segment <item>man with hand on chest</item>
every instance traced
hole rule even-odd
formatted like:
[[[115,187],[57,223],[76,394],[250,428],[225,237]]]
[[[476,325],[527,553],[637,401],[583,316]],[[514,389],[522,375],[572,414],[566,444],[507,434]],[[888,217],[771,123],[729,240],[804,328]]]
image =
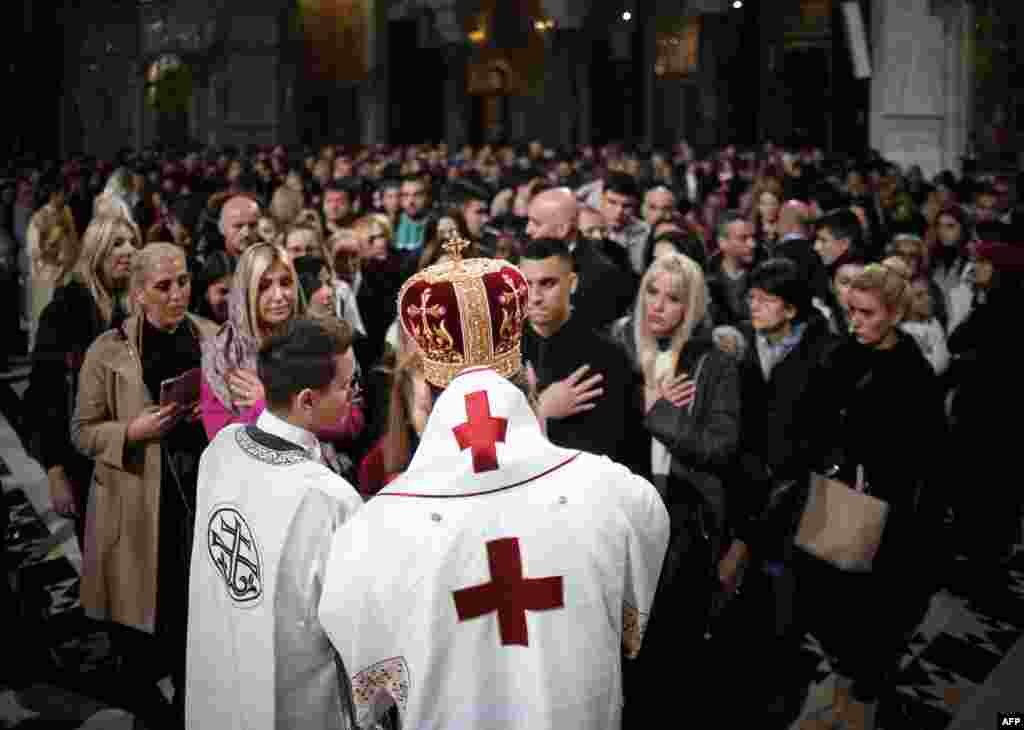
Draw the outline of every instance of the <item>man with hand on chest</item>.
[[[355,389],[351,330],[344,321],[299,320],[290,323],[286,332],[270,339],[259,353],[259,377],[265,388],[267,408],[253,425],[236,424],[222,429],[200,458],[190,584],[187,658],[186,727],[196,730],[209,728],[286,730],[315,727],[330,730],[349,730],[353,714],[346,676],[316,617],[331,535],[363,505],[357,491],[325,465],[316,431],[337,424]]]
[[[369,729],[395,707],[402,728],[463,728],[619,730],[622,713],[622,658],[637,656],[667,547],[668,514],[652,484],[609,459],[558,446],[546,439],[520,349],[529,297],[524,273],[501,259],[461,259],[462,240],[446,244],[452,259],[420,271],[404,285],[399,297],[400,324],[418,349],[434,403],[418,447],[406,471],[384,488],[335,534],[319,612],[320,621],[350,672],[358,726]]]
[[[535,239],[528,244],[521,257],[520,266],[529,284],[528,324],[523,335],[523,358],[538,389],[540,413],[547,421],[547,433],[552,442],[564,447],[578,449],[605,456],[642,474],[647,474],[649,445],[641,439],[643,416],[642,384],[625,355],[615,344],[590,328],[576,315],[571,302],[577,283],[572,256],[564,242],[553,239]]]

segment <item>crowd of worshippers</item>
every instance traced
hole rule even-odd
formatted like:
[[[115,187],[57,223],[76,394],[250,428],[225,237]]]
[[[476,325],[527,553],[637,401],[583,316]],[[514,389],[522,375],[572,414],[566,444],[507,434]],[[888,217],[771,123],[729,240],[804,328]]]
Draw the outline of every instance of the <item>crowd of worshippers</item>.
[[[184,686],[189,558],[200,455],[227,425],[256,423],[274,395],[257,374],[261,347],[297,319],[345,324],[354,358],[350,408],[316,432],[323,461],[369,501],[407,468],[430,418],[433,400],[417,345],[399,323],[398,293],[409,277],[452,256],[450,240],[468,243],[463,258],[507,259],[529,284],[521,355],[548,438],[555,445],[606,456],[654,483],[687,547],[669,550],[656,600],[675,607],[650,622],[633,684],[640,704],[663,685],[655,674],[706,640],[727,595],[755,602],[741,639],[760,648],[729,664],[727,681],[767,718],[785,704],[787,667],[807,630],[822,639],[859,728],[889,687],[904,641],[952,566],[965,564],[983,591],[1019,540],[1021,492],[1003,486],[1013,449],[1003,417],[1021,412],[1012,334],[1024,300],[1024,246],[1012,179],[960,177],[946,170],[931,180],[872,155],[830,160],[814,149],[721,147],[698,156],[688,144],[645,152],[616,145],[554,151],[535,143],[449,150],[446,146],[271,148],[124,153],[114,162],[89,158],[26,165],[5,183],[3,205],[4,336],[26,329],[32,368],[19,427],[48,476],[53,508],[75,520],[83,550],[81,601],[89,614],[110,621],[132,685],[131,702],[150,718],[165,716],[155,682],[167,674]],[[890,506],[885,536],[871,573],[845,574],[792,548],[794,505],[773,499],[780,487],[827,468],[858,475]],[[167,383],[198,370],[198,402],[163,401]]]

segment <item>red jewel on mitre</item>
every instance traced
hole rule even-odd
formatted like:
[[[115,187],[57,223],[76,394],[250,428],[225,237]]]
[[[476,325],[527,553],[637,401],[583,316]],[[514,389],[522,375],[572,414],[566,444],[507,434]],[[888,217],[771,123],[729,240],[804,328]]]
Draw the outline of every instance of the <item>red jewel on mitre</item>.
[[[488,367],[505,377],[515,376],[522,368],[520,344],[526,313],[528,290],[526,279],[518,268],[504,260],[479,258],[462,260],[461,251],[468,244],[457,237],[444,246],[450,258],[411,276],[399,292],[398,307],[401,324],[408,337],[416,343],[423,359],[424,374],[428,382],[440,388],[446,387],[457,374],[470,367]]]

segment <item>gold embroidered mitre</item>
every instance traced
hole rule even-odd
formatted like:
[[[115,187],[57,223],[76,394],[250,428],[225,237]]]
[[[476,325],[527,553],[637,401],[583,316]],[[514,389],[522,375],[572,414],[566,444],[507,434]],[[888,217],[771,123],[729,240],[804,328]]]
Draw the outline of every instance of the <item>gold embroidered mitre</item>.
[[[514,376],[522,367],[520,344],[526,313],[528,290],[526,279],[518,268],[503,260],[480,258],[462,260],[461,253],[468,244],[464,239],[454,237],[442,246],[448,254],[446,259],[415,274],[401,288],[398,298],[399,318],[404,331],[417,344],[423,359],[425,378],[433,385],[444,389],[459,372],[469,368],[488,367],[506,377]]]

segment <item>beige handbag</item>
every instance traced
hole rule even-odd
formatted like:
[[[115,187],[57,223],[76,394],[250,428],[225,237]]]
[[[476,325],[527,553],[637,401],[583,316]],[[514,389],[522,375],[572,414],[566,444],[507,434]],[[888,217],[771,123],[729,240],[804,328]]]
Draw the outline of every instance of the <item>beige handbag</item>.
[[[881,541],[889,506],[886,502],[866,493],[862,466],[858,467],[856,488],[820,474],[812,474],[808,499],[801,518],[795,541],[797,546],[817,557],[849,572],[869,572]]]

